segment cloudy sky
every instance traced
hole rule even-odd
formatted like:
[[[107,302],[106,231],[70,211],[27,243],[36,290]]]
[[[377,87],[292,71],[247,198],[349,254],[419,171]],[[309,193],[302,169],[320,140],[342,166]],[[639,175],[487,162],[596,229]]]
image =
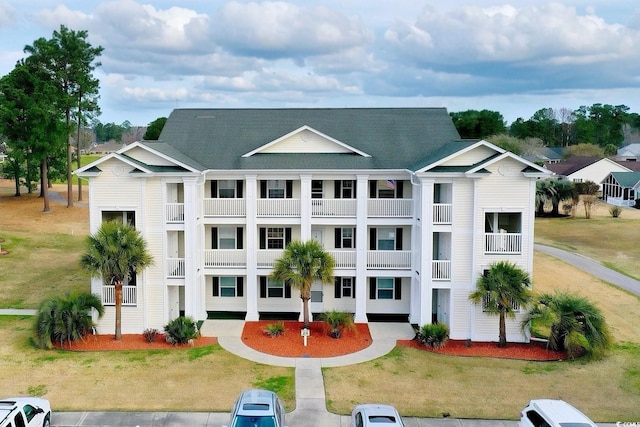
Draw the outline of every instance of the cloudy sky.
[[[90,44],[105,48],[95,75],[101,80],[101,121],[145,125],[179,107],[249,108],[292,107],[446,107],[450,112],[484,108],[501,112],[508,123],[519,117],[527,119],[540,108],[575,108],[596,103],[623,104],[640,114],[640,2],[636,0],[564,0],[550,3],[543,0],[317,0],[293,1],[185,0],[36,0],[0,1],[0,76],[9,73],[17,60],[24,57],[23,48],[41,36],[48,39],[62,24],[74,30],[88,30]]]

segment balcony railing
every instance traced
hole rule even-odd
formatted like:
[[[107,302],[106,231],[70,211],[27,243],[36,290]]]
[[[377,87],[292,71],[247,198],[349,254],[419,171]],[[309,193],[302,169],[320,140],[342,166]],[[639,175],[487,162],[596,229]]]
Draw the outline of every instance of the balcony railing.
[[[326,252],[328,252],[334,259],[334,268],[356,268],[356,250],[330,250]]]
[[[378,250],[376,251],[367,251],[367,268],[376,269],[411,269],[411,251],[382,251]]]
[[[432,280],[437,280],[442,281],[451,279],[451,260],[432,260]]]
[[[137,286],[123,286],[122,301],[122,306],[135,306],[137,303]],[[102,297],[103,305],[109,306],[111,305],[115,305],[115,285],[103,285],[102,292]]]
[[[413,199],[368,199],[368,217],[411,217],[413,214]]]
[[[257,250],[257,267],[271,267],[274,265],[274,261],[282,256],[283,250],[278,249],[274,250]]]
[[[519,254],[522,250],[522,237],[521,233],[485,233],[484,246],[484,252],[487,254]]]
[[[433,208],[433,224],[452,224],[452,204],[434,203]]]
[[[166,223],[184,223],[184,203],[166,203]]]
[[[185,278],[185,258],[167,258],[167,278]]]
[[[233,250],[227,249],[216,249],[212,250],[205,250],[204,259],[205,267],[246,267],[246,251],[242,249]]]
[[[256,208],[258,217],[293,217],[300,216],[300,199],[258,199]]]
[[[312,207],[311,212],[314,217],[356,217],[356,199],[311,199]]]
[[[208,198],[204,200],[204,215],[208,216],[241,217],[246,215],[246,199],[236,198]]]

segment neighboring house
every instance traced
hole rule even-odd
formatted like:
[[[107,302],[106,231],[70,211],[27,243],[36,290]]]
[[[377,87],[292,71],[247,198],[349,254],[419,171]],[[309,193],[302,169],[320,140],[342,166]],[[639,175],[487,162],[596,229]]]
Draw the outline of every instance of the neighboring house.
[[[76,175],[89,180],[90,228],[94,233],[106,219],[120,218],[135,225],[147,242],[155,261],[125,289],[122,322],[123,333],[140,333],[146,328],[159,328],[183,313],[197,320],[233,315],[251,322],[263,318],[300,318],[302,304],[297,290],[269,278],[274,263],[290,240],[318,239],[335,260],[334,284],[313,284],[310,306],[313,315],[332,309],[354,313],[356,322],[397,319],[419,325],[439,321],[449,325],[452,339],[497,340],[498,320],[470,302],[467,295],[475,288],[477,278],[496,261],[507,260],[532,273],[535,181],[551,172],[487,142],[461,140],[445,108],[389,109],[177,109],[171,113],[158,141],[135,142],[76,171]],[[113,288],[93,279],[92,292],[101,295],[107,311],[97,324],[101,334],[114,327]],[[520,329],[523,312],[508,321],[508,340],[527,341]]]
[[[562,161],[563,147],[537,147],[533,152],[522,155],[523,158],[532,162],[542,164],[549,164],[558,163]]]
[[[630,169],[621,165],[614,161],[608,158],[575,156],[567,158],[564,162],[545,164],[545,167],[553,172],[560,177],[565,178],[573,182],[582,182],[591,181],[599,184],[612,172],[628,172]]]
[[[625,161],[640,161],[640,143],[633,143],[624,146],[618,149],[616,157],[616,160]]]
[[[602,182],[603,200],[610,204],[621,206],[635,206],[636,199],[640,198],[640,172],[635,171],[631,172],[611,172]]]

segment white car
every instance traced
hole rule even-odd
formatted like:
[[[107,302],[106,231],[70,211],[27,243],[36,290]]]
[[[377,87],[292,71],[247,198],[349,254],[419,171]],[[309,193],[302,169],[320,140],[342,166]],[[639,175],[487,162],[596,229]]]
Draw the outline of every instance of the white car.
[[[351,416],[350,427],[380,427],[389,426],[404,427],[404,424],[398,412],[393,406],[380,404],[360,404],[353,408]]]
[[[18,427],[22,426],[27,427],[49,427],[51,422],[51,410],[49,401],[45,399],[33,397],[16,397],[14,398],[8,398],[0,400],[0,427]]]
[[[597,427],[595,423],[579,410],[570,404],[562,400],[548,399],[534,399],[529,402],[527,406],[522,409],[519,427],[562,427],[566,426],[577,427]]]

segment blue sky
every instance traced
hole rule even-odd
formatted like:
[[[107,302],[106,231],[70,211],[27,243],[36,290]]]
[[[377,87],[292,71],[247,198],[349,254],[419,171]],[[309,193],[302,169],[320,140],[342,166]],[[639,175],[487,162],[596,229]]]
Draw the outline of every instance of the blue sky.
[[[175,108],[446,107],[450,112],[484,108],[501,112],[509,123],[519,117],[527,119],[540,108],[571,109],[596,103],[623,104],[640,113],[640,3],[636,0],[565,0],[556,3],[543,0],[463,0],[433,1],[408,0],[242,1],[194,0],[151,1],[31,0],[0,2],[0,76],[9,73],[18,59],[24,57],[23,48],[40,37],[48,38],[63,24],[74,30],[88,30],[90,44],[104,48],[96,74],[101,83],[101,121],[145,125]]]

